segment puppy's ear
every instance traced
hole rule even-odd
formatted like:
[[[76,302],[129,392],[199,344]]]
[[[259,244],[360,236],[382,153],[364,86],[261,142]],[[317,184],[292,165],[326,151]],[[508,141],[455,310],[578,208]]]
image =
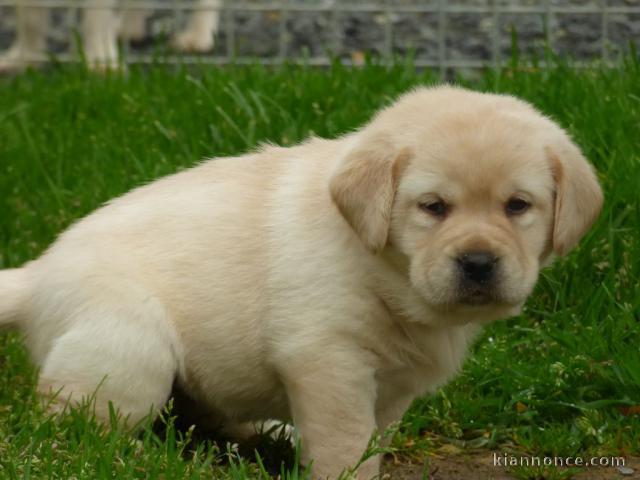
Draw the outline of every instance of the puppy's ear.
[[[363,142],[345,156],[332,176],[329,185],[331,197],[343,216],[359,236],[364,244],[375,253],[380,252],[386,245],[389,230],[392,208],[399,177],[409,161],[410,153],[408,149],[397,150],[388,141],[382,139],[375,141]]]
[[[593,169],[575,145],[564,134],[562,139],[554,144],[547,147],[547,153],[550,159],[556,184],[555,209],[552,242],[554,252],[559,255],[564,255],[572,249],[595,221],[601,210],[603,201],[603,194]]]

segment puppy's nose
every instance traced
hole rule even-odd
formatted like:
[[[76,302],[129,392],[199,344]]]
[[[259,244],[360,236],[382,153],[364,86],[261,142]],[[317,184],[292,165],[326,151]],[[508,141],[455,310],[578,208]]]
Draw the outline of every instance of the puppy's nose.
[[[482,251],[477,251],[473,252],[467,252],[460,256],[457,260],[461,269],[465,279],[476,283],[483,284],[491,280],[494,274],[495,268],[498,258],[490,252]]]

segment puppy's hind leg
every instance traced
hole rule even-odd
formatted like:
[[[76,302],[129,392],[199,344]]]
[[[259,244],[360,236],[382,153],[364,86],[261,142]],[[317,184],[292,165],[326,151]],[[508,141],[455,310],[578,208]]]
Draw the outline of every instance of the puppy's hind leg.
[[[42,366],[37,390],[47,398],[51,410],[64,410],[69,404],[74,405],[90,399],[95,402],[95,412],[98,419],[105,422],[109,420],[109,401],[125,417],[128,425],[133,425],[151,413],[155,414],[166,402],[170,394],[174,378],[180,370],[181,358],[178,341],[169,321],[166,310],[155,299],[147,299],[141,304],[132,308],[127,305],[105,310],[104,306],[97,312],[83,312],[68,331],[56,339]]]
[[[150,14],[150,12],[146,10],[136,9],[126,10],[122,13],[122,21],[120,31],[119,33],[120,37],[128,41],[135,42],[140,42],[145,38],[146,32],[146,21]]]

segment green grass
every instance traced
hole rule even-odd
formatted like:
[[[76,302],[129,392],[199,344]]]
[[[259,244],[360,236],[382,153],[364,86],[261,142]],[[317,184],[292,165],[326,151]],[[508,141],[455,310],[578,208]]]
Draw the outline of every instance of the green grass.
[[[416,456],[445,443],[467,448],[508,449],[535,455],[638,455],[640,451],[640,415],[624,415],[624,407],[640,405],[640,62],[630,56],[621,69],[578,71],[562,63],[547,69],[513,68],[462,83],[479,90],[513,93],[529,100],[569,130],[598,170],[607,198],[600,220],[575,252],[545,271],[522,316],[487,328],[458,378],[432,397],[415,401],[392,443],[398,453]],[[0,267],[16,266],[39,255],[64,228],[108,199],[142,183],[189,166],[203,158],[243,152],[266,140],[288,146],[312,134],[333,138],[364,123],[374,111],[413,85],[435,83],[436,77],[403,64],[390,68],[372,65],[354,70],[335,64],[329,71],[290,66],[274,69],[259,67],[197,68],[189,71],[154,68],[104,76],[91,75],[79,67],[57,68],[0,80]],[[101,428],[83,410],[56,420],[45,416],[34,394],[35,374],[17,333],[0,336],[0,478],[267,478],[266,470],[280,471],[277,459],[293,455],[276,442],[265,441],[261,456],[269,465],[263,468],[250,452],[241,457],[223,443],[215,444],[200,430],[178,432],[169,416],[163,429],[146,427],[138,437],[125,434],[115,421],[112,429]],[[295,466],[286,478],[305,477]]]

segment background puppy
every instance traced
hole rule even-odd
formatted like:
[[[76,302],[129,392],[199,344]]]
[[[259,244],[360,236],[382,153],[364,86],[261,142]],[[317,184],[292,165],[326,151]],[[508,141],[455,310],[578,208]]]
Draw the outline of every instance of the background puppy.
[[[86,0],[81,3],[84,7],[81,29],[82,46],[88,64],[95,68],[112,68],[118,66],[118,37],[128,40],[139,40],[145,36],[145,19],[151,12],[147,10],[138,9],[123,11],[118,10],[119,0]],[[47,52],[46,44],[49,21],[49,9],[41,7],[26,6],[24,0],[17,0],[17,25],[15,41],[6,53],[0,56],[0,70],[19,70],[43,58]],[[188,52],[206,52],[213,48],[215,35],[219,24],[219,12],[222,6],[222,0],[194,0],[194,10],[189,19],[186,28],[173,37],[172,44],[178,50]]]
[[[556,254],[568,253],[596,218],[603,199],[594,172],[564,131],[527,104],[512,97],[441,87],[410,92],[359,131],[336,140],[312,139],[294,148],[266,147],[256,153],[209,162],[142,187],[108,204],[63,233],[42,257],[18,269],[0,272],[0,323],[18,325],[41,372],[37,388],[60,408],[96,392],[96,415],[107,419],[110,400],[134,423],[166,402],[173,382],[234,432],[246,423],[270,418],[293,421],[301,435],[304,461],[313,460],[315,476],[335,478],[344,468],[357,464],[373,432],[397,421],[413,399],[442,385],[457,371],[481,324],[518,313],[535,284],[540,266]],[[377,457],[360,465],[358,478],[369,478],[379,471]]]

